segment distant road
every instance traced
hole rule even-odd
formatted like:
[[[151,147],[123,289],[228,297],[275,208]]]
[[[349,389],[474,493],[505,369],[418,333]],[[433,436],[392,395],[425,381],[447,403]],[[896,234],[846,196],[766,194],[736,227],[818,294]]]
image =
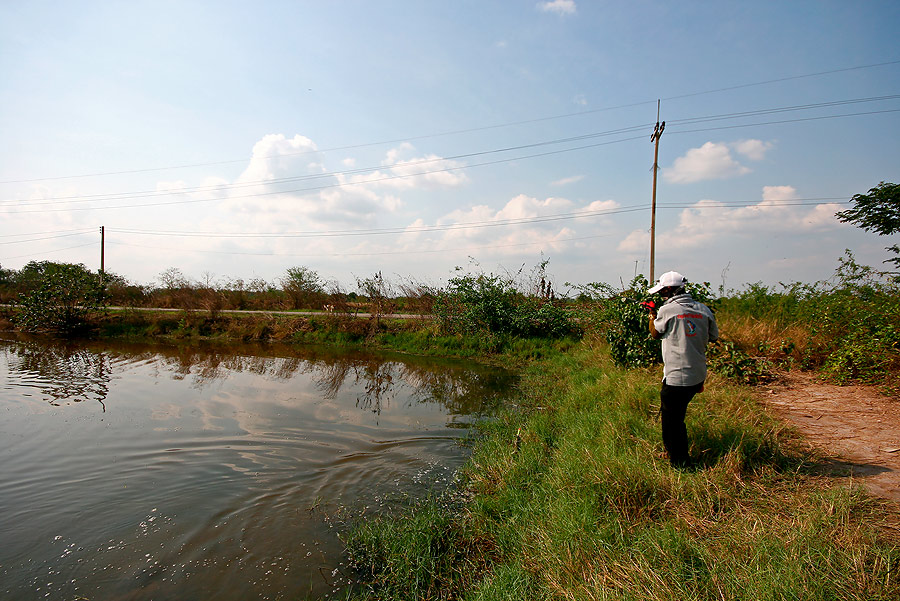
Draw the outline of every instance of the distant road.
[[[361,312],[357,313],[345,313],[335,312],[331,313],[322,311],[289,311],[267,310],[222,310],[217,313],[226,314],[249,314],[272,315],[295,316],[349,316],[366,319],[375,317],[375,314]],[[108,306],[109,310],[128,311],[165,312],[185,312],[185,309],[177,308],[160,308],[138,307],[138,308],[119,306]],[[392,319],[432,319],[431,315],[405,314],[392,314],[379,315],[381,318]],[[192,311],[202,313],[209,312],[206,309],[196,309]]]

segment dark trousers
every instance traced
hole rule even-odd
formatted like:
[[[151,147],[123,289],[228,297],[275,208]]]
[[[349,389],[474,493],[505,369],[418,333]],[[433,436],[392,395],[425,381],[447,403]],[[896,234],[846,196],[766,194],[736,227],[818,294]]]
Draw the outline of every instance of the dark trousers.
[[[688,386],[670,386],[663,381],[660,396],[661,401],[660,410],[663,442],[671,463],[675,467],[685,467],[691,464],[688,450],[688,440],[685,422],[686,409],[691,399],[703,389],[703,384]]]

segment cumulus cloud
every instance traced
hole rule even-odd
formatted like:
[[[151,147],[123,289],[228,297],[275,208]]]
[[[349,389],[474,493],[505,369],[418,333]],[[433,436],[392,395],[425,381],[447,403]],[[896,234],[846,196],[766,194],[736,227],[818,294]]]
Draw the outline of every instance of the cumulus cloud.
[[[238,179],[239,182],[249,182],[264,181],[321,169],[321,163],[309,161],[317,155],[317,148],[313,141],[301,135],[296,135],[290,139],[286,138],[283,134],[269,134],[260,139],[253,147],[250,161],[247,167]]]
[[[747,174],[752,170],[741,163],[734,157],[733,153],[751,161],[761,161],[775,144],[755,139],[748,139],[730,143],[707,142],[701,147],[688,150],[685,155],[676,159],[671,167],[662,169],[663,178],[672,183],[689,183],[717,179],[727,179]]]
[[[588,231],[595,236],[599,224],[608,226],[609,222],[591,214],[618,208],[619,204],[613,200],[591,202],[586,206],[579,206],[571,200],[558,197],[538,198],[521,194],[507,201],[501,208],[479,205],[451,211],[437,220],[436,227],[424,227],[420,219],[410,225],[400,242],[411,249],[421,248],[453,250],[469,250],[490,249],[492,253],[499,255],[521,255],[524,247],[536,247],[545,251],[557,251],[571,245],[574,239]],[[552,216],[584,212],[586,216],[563,220],[554,220]]]
[[[764,159],[767,152],[773,147],[772,143],[754,139],[742,140],[737,142],[732,145],[736,152],[753,161],[760,161]]]
[[[797,190],[791,186],[767,186],[763,188],[761,201],[747,206],[734,208],[715,200],[702,200],[681,212],[676,227],[658,233],[656,246],[674,250],[681,250],[701,247],[716,240],[740,238],[760,239],[780,234],[803,233],[809,234],[827,231],[840,226],[834,215],[841,205],[832,203],[810,206],[804,206],[790,202],[798,199]],[[618,251],[635,254],[645,253],[649,246],[649,233],[644,230],[635,230],[619,243]]]
[[[663,178],[672,183],[690,183],[714,179],[725,179],[749,173],[750,169],[742,165],[733,158],[730,148],[726,144],[707,142],[701,147],[688,150],[685,155],[676,159],[671,167],[662,169]]]
[[[537,5],[538,9],[544,12],[552,12],[561,15],[569,15],[574,14],[577,10],[576,4],[574,0],[553,0],[538,3]]]
[[[327,160],[311,139],[299,135],[289,138],[280,134],[266,135],[254,145],[253,154],[247,167],[237,180],[227,187],[224,220],[230,215],[239,214],[243,228],[248,231],[324,231],[339,228],[366,228],[402,211],[408,204],[407,199],[423,191],[457,187],[469,182],[462,162],[444,159],[434,154],[419,154],[411,144],[405,143],[389,149],[372,169],[358,169],[355,157],[343,157]]]

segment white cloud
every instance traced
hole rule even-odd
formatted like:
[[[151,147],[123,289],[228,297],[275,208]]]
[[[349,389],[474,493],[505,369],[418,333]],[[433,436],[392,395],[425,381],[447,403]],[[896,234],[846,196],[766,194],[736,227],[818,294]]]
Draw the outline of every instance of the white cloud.
[[[588,102],[586,96],[583,94],[577,94],[573,99],[574,103],[580,106],[587,106]]]
[[[749,139],[736,142],[732,145],[735,151],[753,161],[760,161],[764,159],[767,152],[773,147],[773,143],[754,139]]]
[[[690,183],[714,179],[725,179],[749,173],[750,169],[737,162],[732,156],[728,145],[719,143],[707,142],[702,147],[690,149],[685,155],[676,159],[671,167],[662,169],[663,177],[668,181],[674,183]]]
[[[633,230],[621,241],[617,247],[617,251],[632,255],[642,255],[648,252],[650,236],[648,230]]]
[[[552,0],[538,3],[537,7],[544,12],[553,12],[562,15],[567,15],[574,14],[577,9],[576,4],[574,0]]]
[[[578,175],[557,180],[551,183],[551,185],[556,186],[564,186],[568,185],[582,181],[585,177],[585,175]]]
[[[320,163],[316,162],[311,163],[310,158],[316,155],[317,147],[310,139],[300,135],[295,135],[293,139],[288,139],[282,134],[267,134],[254,145],[250,162],[245,170],[238,179],[239,182],[248,182],[265,181],[288,176],[292,176],[320,169]]]
[[[585,235],[584,227],[589,227],[591,235],[596,233],[598,221],[596,216],[563,221],[529,221],[561,214],[609,210],[620,206],[614,201],[594,201],[586,207],[578,207],[569,199],[553,197],[542,199],[520,194],[497,210],[484,204],[455,210],[438,219],[436,224],[444,229],[432,231],[413,231],[423,223],[419,220],[410,225],[403,241],[410,249],[421,248],[455,250],[476,249],[488,249],[500,256],[521,255],[523,248],[534,247],[544,250],[559,250],[580,234]],[[512,220],[513,225],[504,225]]]
[[[721,202],[712,200],[702,200],[680,213],[677,226],[657,233],[657,248],[665,248],[669,250],[683,250],[702,247],[721,240],[741,238],[765,240],[779,234],[813,234],[841,227],[833,213],[841,209],[839,204],[833,203],[811,206],[805,206],[789,203],[798,198],[797,190],[791,186],[765,186],[762,192],[763,198],[760,202],[743,207],[732,208]],[[645,230],[638,230],[630,233],[617,247],[620,252],[636,254],[646,253],[649,247],[649,233]]]
[[[468,182],[462,163],[430,154],[416,156],[415,148],[409,142],[387,150],[378,167],[372,170],[346,173],[331,169],[321,160],[310,162],[310,152],[318,159],[324,158],[317,153],[315,143],[299,134],[291,139],[279,134],[266,136],[255,145],[251,162],[235,183],[240,185],[229,189],[223,219],[239,214],[243,229],[270,232],[368,228],[402,211],[408,205],[407,197],[423,191],[460,186]],[[340,169],[353,169],[357,162],[351,156],[340,160]]]

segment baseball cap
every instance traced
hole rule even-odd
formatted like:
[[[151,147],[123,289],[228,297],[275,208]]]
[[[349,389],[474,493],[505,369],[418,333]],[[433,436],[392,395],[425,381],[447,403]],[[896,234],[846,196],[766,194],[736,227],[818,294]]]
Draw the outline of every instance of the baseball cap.
[[[670,271],[661,275],[656,285],[649,289],[647,293],[654,294],[667,287],[674,287],[678,288],[682,287],[687,283],[687,279],[680,273],[674,271]]]

